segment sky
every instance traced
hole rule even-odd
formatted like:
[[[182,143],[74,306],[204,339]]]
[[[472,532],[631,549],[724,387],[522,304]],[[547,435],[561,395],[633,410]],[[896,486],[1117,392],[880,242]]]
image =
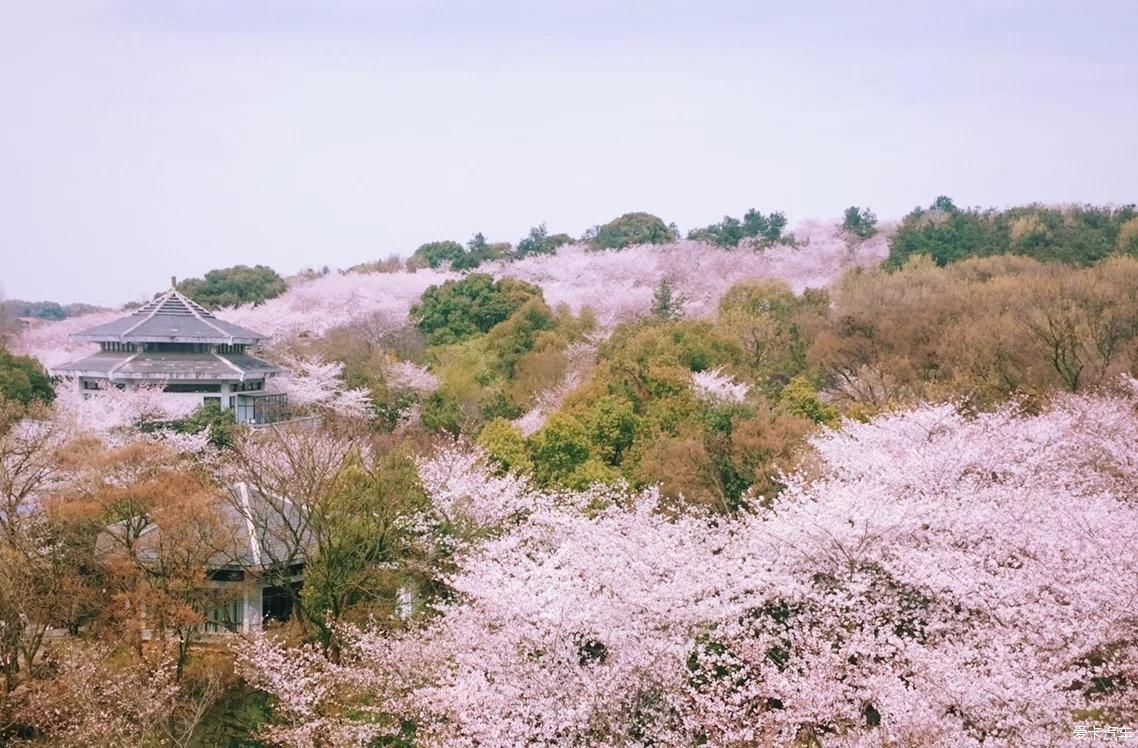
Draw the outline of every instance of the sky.
[[[178,278],[237,264],[267,264],[287,275],[309,266],[336,268],[412,251],[422,242],[482,234],[492,241],[517,241],[536,223],[574,235],[628,211],[647,210],[686,230],[752,209],[784,211],[790,220],[838,216],[848,205],[870,206],[881,218],[896,218],[944,193],[961,205],[1003,206],[1035,201],[1128,204],[1138,199],[1138,2],[975,0],[888,2],[647,1],[183,0],[0,0],[0,283],[7,298],[115,305],[148,297]]]

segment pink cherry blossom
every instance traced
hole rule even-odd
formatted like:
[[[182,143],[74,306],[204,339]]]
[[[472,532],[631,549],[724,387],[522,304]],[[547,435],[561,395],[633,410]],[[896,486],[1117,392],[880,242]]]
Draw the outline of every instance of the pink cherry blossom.
[[[73,381],[64,381],[56,389],[55,409],[59,417],[69,420],[77,430],[103,436],[132,429],[142,420],[167,421],[185,417],[201,404],[198,400],[164,393],[161,386],[149,386],[143,385],[121,390],[111,386],[104,386],[97,390],[80,390]]]
[[[328,362],[316,357],[306,357],[281,353],[277,358],[289,374],[270,380],[270,389],[287,394],[290,406],[330,408],[343,415],[366,416],[370,410],[370,398],[365,390],[345,387],[342,377],[343,364],[339,362]]]
[[[724,373],[721,367],[716,369],[692,373],[692,386],[701,397],[733,403],[740,403],[744,401],[750,389],[748,385],[736,381],[733,377]]]
[[[424,367],[409,361],[397,361],[386,366],[384,370],[388,382],[393,388],[427,393],[432,392],[438,388],[439,384],[438,378]]]
[[[1133,601],[1138,591],[1138,483],[1133,447],[1138,441],[1137,397],[1068,397],[1037,416],[1005,410],[967,418],[951,406],[925,406],[819,434],[812,442],[819,463],[807,473],[787,477],[788,487],[768,510],[731,517],[661,511],[656,493],[601,488],[580,494],[545,494],[515,479],[488,476],[477,455],[451,448],[421,465],[425,486],[441,514],[485,527],[478,540],[456,546],[457,571],[446,580],[455,597],[402,635],[359,629],[338,668],[314,662],[297,675],[287,647],[247,661],[261,686],[288,704],[298,683],[315,677],[321,728],[347,745],[363,744],[362,727],[382,732],[383,719],[347,717],[342,694],[366,695],[387,714],[416,720],[420,744],[449,746],[706,744],[724,746],[783,745],[812,736],[832,745],[1056,745],[1068,742],[1077,710],[1094,709],[1127,723],[1138,717],[1133,680],[1138,673]],[[273,736],[286,744],[304,745],[312,725],[299,709],[284,712]]]

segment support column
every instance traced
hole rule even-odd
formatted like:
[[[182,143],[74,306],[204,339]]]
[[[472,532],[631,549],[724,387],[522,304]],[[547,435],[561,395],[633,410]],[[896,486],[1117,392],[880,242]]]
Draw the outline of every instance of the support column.
[[[260,578],[247,579],[245,589],[243,623],[242,627],[243,633],[249,634],[258,632],[262,630],[263,587]]]

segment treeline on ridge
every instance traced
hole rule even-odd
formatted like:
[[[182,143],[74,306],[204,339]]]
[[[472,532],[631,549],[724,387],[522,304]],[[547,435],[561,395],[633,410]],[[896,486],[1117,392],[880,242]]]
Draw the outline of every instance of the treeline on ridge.
[[[772,496],[781,486],[779,476],[794,465],[805,437],[817,426],[844,417],[860,418],[926,400],[957,400],[980,410],[1016,398],[1032,409],[1055,393],[1114,385],[1123,371],[1132,371],[1138,354],[1138,259],[1117,258],[1086,268],[1006,256],[968,259],[942,267],[921,256],[894,270],[883,268],[851,272],[833,288],[796,294],[778,282],[747,282],[728,291],[711,320],[678,319],[664,312],[620,325],[594,350],[589,341],[596,324],[587,310],[580,315],[548,306],[538,286],[476,273],[429,289],[411,315],[414,327],[370,338],[361,326],[342,328],[317,346],[320,353],[344,363],[347,382],[372,392],[378,429],[392,429],[411,408],[419,410],[421,430],[476,439],[504,469],[528,473],[541,485],[580,488],[596,482],[661,483],[667,495],[731,510]],[[421,396],[387,386],[381,361],[394,354],[428,367],[440,379],[437,389]],[[581,357],[588,364],[537,429],[526,431],[524,415],[562,385]],[[697,376],[713,383],[701,392]]]

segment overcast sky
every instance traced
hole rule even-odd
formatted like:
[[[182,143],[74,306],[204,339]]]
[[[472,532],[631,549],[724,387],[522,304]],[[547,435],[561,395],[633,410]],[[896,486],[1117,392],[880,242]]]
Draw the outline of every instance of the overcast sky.
[[[492,240],[517,241],[534,224],[574,234],[626,211],[647,210],[686,229],[753,208],[784,211],[791,220],[836,216],[849,204],[870,205],[881,217],[896,217],[945,193],[962,205],[998,206],[1033,201],[1130,203],[1138,198],[1138,3],[970,1],[904,2],[605,2],[350,0],[163,0],[71,2],[0,0],[0,281],[7,297],[116,304],[145,297],[179,278],[230,265],[265,263],[287,274],[309,265],[340,267],[413,249],[424,241],[483,233]]]

